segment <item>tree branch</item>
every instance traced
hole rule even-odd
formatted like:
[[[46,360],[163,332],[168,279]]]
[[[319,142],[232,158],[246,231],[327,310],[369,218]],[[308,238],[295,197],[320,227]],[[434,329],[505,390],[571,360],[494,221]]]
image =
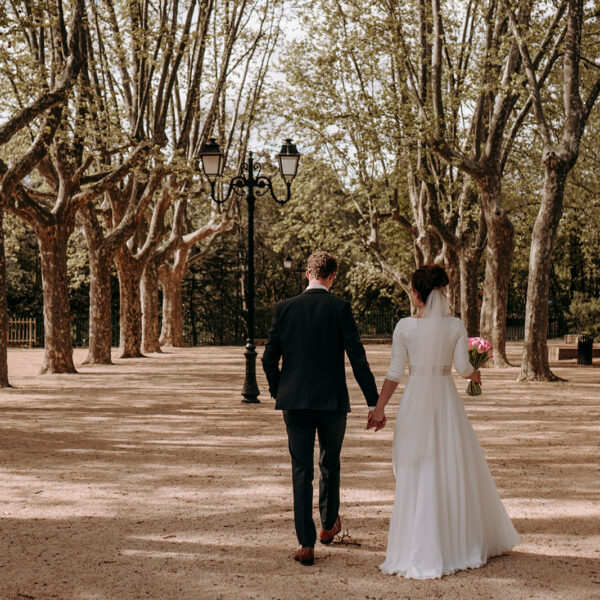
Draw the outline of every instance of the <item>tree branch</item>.
[[[525,68],[529,85],[530,94],[536,119],[544,144],[548,146],[552,145],[550,131],[545,118],[540,93],[540,87],[536,77],[534,68],[527,45],[521,37],[515,15],[508,1],[509,0],[502,0],[508,15],[511,28]]]
[[[145,157],[152,146],[150,141],[146,140],[137,147],[128,159],[105,176],[99,181],[82,191],[74,195],[71,200],[71,210],[76,213],[79,208],[107,191],[126,176],[132,169],[136,165]]]

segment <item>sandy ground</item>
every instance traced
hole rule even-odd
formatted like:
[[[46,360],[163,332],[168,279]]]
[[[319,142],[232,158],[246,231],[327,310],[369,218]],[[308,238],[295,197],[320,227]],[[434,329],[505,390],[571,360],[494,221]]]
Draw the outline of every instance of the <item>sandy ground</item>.
[[[569,383],[517,384],[517,369],[485,371],[484,395],[477,398],[463,397],[501,495],[523,541],[512,554],[491,560],[486,567],[429,581],[414,581],[381,574],[376,567],[384,558],[394,485],[390,461],[394,413],[401,395],[397,392],[390,405],[388,427],[377,434],[364,430],[366,406],[351,376],[352,411],[342,457],[342,511],[345,535],[341,543],[317,547],[314,568],[303,567],[290,558],[297,547],[292,521],[290,468],[283,422],[267,394],[266,380],[260,372],[261,405],[241,405],[239,393],[243,379],[243,350],[239,348],[179,349],[141,359],[118,360],[110,367],[80,367],[80,375],[38,376],[42,350],[10,350],[9,371],[13,389],[0,391],[0,599],[5,600],[66,600],[309,599],[585,599],[600,598],[600,500],[599,496],[600,366],[578,367],[570,360],[554,370]],[[379,385],[386,371],[391,347],[372,345],[366,349]],[[520,347],[511,345],[510,354],[517,363]],[[86,352],[78,349],[75,359],[80,364]]]

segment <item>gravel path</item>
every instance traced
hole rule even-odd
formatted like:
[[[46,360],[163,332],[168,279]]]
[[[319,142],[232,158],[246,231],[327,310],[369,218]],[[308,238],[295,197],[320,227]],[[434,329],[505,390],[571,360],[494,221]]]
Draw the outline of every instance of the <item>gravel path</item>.
[[[341,543],[317,547],[315,567],[302,567],[290,558],[296,547],[291,507],[291,477],[284,426],[260,373],[261,405],[240,404],[244,365],[243,348],[196,348],[180,349],[142,359],[116,360],[114,366],[79,366],[80,375],[37,375],[42,359],[42,350],[9,350],[9,374],[14,388],[0,391],[0,600],[132,600],[361,599],[504,599],[575,600],[600,599],[600,364],[581,368],[566,360],[555,371],[569,382],[553,384],[516,383],[517,369],[485,369],[484,396],[464,399],[505,505],[524,541],[512,554],[493,559],[485,567],[430,581],[412,581],[381,574],[376,567],[384,558],[394,485],[390,460],[395,410],[401,395],[397,392],[388,411],[389,425],[380,433],[365,430],[366,406],[350,375],[352,407],[342,458],[342,512],[345,535]],[[388,366],[390,346],[371,345],[366,348],[379,386]],[[510,358],[518,362],[519,345],[509,346]],[[83,361],[86,351],[76,350],[76,363]]]

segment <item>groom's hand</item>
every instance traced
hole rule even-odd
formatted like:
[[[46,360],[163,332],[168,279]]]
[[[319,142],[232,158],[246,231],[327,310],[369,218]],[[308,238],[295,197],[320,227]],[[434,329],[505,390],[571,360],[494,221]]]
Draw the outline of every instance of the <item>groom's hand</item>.
[[[368,416],[366,429],[375,428],[375,431],[378,431],[384,427],[387,421],[384,413],[383,409],[376,408],[375,410],[369,412]]]

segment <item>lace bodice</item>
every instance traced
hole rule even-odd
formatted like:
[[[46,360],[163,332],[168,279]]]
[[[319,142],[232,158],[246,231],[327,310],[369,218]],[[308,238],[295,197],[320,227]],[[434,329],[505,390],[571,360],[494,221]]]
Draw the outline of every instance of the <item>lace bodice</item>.
[[[453,364],[456,371],[462,376],[467,376],[473,372],[473,368],[469,361],[468,352],[468,342],[467,331],[460,319],[453,317],[445,317],[442,321],[442,325],[445,329],[443,337],[445,342],[439,353],[440,359],[440,364],[415,365],[416,342],[418,338],[422,319],[411,317],[400,319],[395,328],[393,338],[391,363],[386,378],[393,381],[401,381],[407,362],[413,370],[426,369],[441,375],[448,375],[449,367]]]

